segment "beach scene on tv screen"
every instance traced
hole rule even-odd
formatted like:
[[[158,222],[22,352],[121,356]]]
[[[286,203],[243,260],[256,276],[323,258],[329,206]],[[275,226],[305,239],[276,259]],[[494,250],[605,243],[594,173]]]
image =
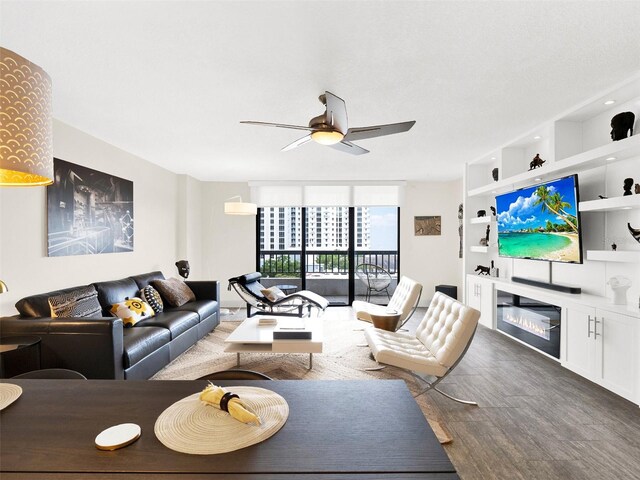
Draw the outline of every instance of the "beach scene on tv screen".
[[[499,254],[503,256],[567,262],[580,262],[579,227],[578,223],[576,190],[573,177],[568,177],[496,197],[497,222]]]

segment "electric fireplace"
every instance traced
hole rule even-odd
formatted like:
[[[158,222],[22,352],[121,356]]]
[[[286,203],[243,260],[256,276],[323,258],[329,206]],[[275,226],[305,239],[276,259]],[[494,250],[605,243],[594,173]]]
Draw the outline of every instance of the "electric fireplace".
[[[497,328],[511,336],[549,355],[559,359],[560,353],[560,341],[561,307],[504,291],[497,290]]]

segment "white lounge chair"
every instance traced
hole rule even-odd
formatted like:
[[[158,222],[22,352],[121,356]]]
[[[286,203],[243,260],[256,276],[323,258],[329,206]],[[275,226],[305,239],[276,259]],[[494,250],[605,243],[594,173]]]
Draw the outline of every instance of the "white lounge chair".
[[[445,396],[458,402],[473,405],[478,403],[455,398],[438,389],[436,385],[446,377],[459,363],[468,349],[475,333],[480,315],[479,311],[447,296],[440,292],[436,292],[424,317],[418,326],[415,335],[403,332],[391,332],[375,328],[366,328],[364,333],[375,360],[380,364],[391,365],[408,370],[427,383],[429,389],[434,389]],[[420,374],[436,377],[431,383]]]
[[[422,285],[411,279],[409,277],[403,276],[396,288],[387,306],[380,305],[362,301],[354,301],[352,307],[358,319],[363,321],[372,322],[371,315],[383,315],[389,311],[394,310],[400,313],[400,317],[397,329],[399,329],[410,319],[418,305],[422,290]]]

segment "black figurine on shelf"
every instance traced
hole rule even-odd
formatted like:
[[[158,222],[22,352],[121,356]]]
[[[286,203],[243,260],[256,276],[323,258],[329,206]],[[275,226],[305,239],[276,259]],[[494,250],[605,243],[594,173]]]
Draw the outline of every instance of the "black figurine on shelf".
[[[189,278],[188,277],[190,272],[190,268],[189,263],[187,260],[180,260],[175,263],[175,264],[178,270],[178,273],[185,279]]]
[[[498,181],[498,176],[499,170],[498,168],[494,168],[492,171],[492,177],[494,181]]]
[[[635,194],[640,194],[640,184],[636,183],[635,186]]]
[[[628,229],[630,233],[635,240],[640,243],[640,228],[633,228],[628,222]]]
[[[626,178],[624,181],[623,187],[624,191],[623,196],[633,195],[632,194],[631,189],[634,183],[634,179],[632,178]]]
[[[611,137],[613,141],[617,141],[623,139],[627,137],[629,133],[629,136],[633,135],[633,127],[635,120],[635,114],[632,112],[623,112],[615,115],[611,120]]]
[[[618,250],[617,249],[617,245],[614,241],[611,245],[611,249],[614,251]]]
[[[546,161],[542,159],[539,155],[540,154],[536,154],[536,155],[530,163],[530,167],[529,170],[532,170],[536,168],[541,167]]]
[[[491,206],[490,205],[490,209],[491,211],[493,216],[495,217],[497,214],[496,215],[496,211],[495,207]]]
[[[486,215],[486,210],[478,210],[477,213],[477,217],[485,217]]]
[[[488,246],[489,244],[490,225],[487,225],[486,229],[486,233],[485,237],[480,239],[480,246]]]
[[[479,272],[478,275],[489,275],[490,273],[490,267],[486,267],[481,265],[477,265],[476,269],[473,271],[478,272]]]
[[[599,198],[602,199],[607,199],[608,197],[602,195],[598,195]]]

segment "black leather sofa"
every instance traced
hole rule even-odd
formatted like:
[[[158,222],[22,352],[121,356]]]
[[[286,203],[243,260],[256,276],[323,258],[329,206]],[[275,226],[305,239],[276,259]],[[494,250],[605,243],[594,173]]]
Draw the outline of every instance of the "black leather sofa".
[[[50,318],[49,297],[77,289],[76,287],[25,297],[16,303],[19,316],[0,318],[0,331],[3,336],[14,335],[35,335],[41,337],[41,368],[64,368],[78,371],[91,379],[147,379],[169,363],[210,332],[219,324],[219,306],[220,290],[218,281],[186,281],[197,299],[176,308],[167,308],[155,316],[141,321],[131,328],[123,328],[122,320],[109,314],[110,305],[138,295],[139,290],[155,279],[165,279],[161,272],[156,271],[117,280],[93,283],[103,312],[103,318]]]

